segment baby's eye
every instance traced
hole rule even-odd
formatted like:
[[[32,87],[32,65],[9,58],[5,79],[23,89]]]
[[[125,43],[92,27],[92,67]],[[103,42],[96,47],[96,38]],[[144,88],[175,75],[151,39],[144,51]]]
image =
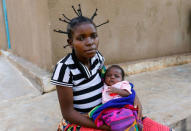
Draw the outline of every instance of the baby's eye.
[[[95,39],[96,37],[97,39],[97,35],[98,34],[95,33],[91,34],[91,38]]]
[[[116,79],[117,78],[121,77],[119,75],[115,75]]]
[[[110,77],[112,75],[108,74],[107,73],[106,77]]]

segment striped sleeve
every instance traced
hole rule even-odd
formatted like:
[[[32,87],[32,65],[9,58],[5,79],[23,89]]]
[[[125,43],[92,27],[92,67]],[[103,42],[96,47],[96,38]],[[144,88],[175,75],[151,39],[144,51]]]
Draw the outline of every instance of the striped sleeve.
[[[73,87],[71,74],[70,69],[68,66],[62,63],[58,63],[56,66],[51,79],[51,83],[54,85],[57,85],[69,87]]]

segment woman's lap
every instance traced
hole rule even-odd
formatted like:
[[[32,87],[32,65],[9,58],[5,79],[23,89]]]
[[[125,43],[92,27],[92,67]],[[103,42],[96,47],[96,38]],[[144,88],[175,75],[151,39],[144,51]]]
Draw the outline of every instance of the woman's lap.
[[[167,126],[161,124],[147,117],[146,116],[143,120],[143,131],[171,131],[171,129]],[[77,125],[73,124],[71,124],[68,122],[64,120],[61,120],[63,121],[59,124],[58,131],[70,131],[73,127],[73,131],[102,131],[100,130],[91,128],[81,127]]]

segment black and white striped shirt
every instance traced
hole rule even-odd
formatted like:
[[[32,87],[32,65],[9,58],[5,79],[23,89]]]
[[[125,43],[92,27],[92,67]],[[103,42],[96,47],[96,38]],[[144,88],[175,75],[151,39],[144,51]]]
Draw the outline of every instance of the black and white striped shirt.
[[[73,52],[58,62],[55,68],[53,75],[51,79],[51,83],[55,85],[58,85],[67,87],[71,87],[73,90],[73,99],[74,109],[80,112],[84,113],[88,112],[93,108],[101,103],[102,92],[103,84],[100,77],[99,71],[102,67],[104,63],[104,59],[102,55],[97,51],[94,57],[91,58],[90,63],[90,68],[89,70],[86,66],[79,62],[74,52]]]

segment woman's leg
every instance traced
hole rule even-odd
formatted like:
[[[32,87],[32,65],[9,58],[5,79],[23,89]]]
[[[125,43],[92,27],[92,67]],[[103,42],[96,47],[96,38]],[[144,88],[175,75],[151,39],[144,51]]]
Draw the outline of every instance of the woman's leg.
[[[167,126],[161,124],[147,117],[143,119],[143,131],[171,131],[172,129]]]

